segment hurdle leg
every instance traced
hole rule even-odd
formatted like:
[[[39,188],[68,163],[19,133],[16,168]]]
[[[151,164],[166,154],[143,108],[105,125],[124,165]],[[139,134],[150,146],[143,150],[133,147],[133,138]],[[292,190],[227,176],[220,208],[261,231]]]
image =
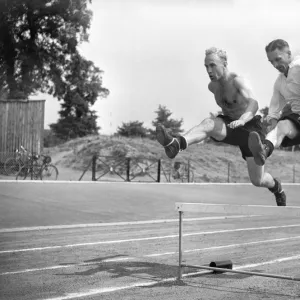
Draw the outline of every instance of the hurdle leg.
[[[182,278],[182,224],[183,212],[181,211],[179,211],[179,259],[178,276],[178,280],[181,280]]]

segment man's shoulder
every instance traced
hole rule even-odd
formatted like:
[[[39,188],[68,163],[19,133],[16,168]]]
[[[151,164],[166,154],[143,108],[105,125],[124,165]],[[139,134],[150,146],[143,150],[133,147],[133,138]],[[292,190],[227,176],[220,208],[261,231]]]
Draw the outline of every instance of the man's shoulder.
[[[300,67],[300,56],[295,56],[291,64],[292,69],[294,67]]]
[[[294,76],[299,76],[300,68],[300,56],[295,58],[290,66],[289,76],[291,73],[292,78]]]
[[[251,85],[250,86],[250,81],[245,77],[241,75],[236,75],[238,74],[234,73],[235,76],[232,77],[232,81],[235,87],[239,88],[242,87],[246,87],[244,86],[250,87]]]
[[[212,93],[216,93],[215,92],[217,88],[217,83],[216,83],[212,81],[210,83],[209,81],[208,88]]]
[[[278,87],[279,88],[282,82],[282,80],[285,80],[285,75],[281,73],[280,72],[275,80],[274,85],[274,87]]]

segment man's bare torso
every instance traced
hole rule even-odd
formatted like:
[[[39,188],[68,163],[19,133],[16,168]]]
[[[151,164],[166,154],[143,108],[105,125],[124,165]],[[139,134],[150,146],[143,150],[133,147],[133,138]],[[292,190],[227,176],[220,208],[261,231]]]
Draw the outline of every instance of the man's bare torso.
[[[214,94],[216,102],[221,108],[224,115],[228,116],[235,120],[239,119],[242,114],[247,110],[249,100],[243,96],[240,92],[236,87],[234,83],[235,79],[238,76],[234,73],[230,73],[227,81],[222,85],[218,82],[211,82],[209,88]]]

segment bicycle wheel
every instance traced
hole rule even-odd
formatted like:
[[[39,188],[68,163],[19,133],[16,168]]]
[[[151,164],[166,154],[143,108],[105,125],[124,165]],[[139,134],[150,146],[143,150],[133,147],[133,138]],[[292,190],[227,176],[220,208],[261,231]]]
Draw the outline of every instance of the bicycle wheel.
[[[31,166],[30,164],[29,166],[27,165],[23,166],[16,176],[16,180],[27,180],[25,179],[32,180],[40,180],[42,179],[41,174],[41,168],[38,164],[34,164]]]
[[[57,180],[58,175],[58,171],[56,167],[54,165],[50,164],[48,165],[44,165],[41,170],[41,179],[44,180]]]
[[[29,170],[27,166],[23,166],[17,174],[16,176],[16,180],[25,180],[29,172]]]
[[[6,158],[4,165],[4,170],[6,175],[10,176],[14,176],[20,171],[21,167],[20,161],[15,158],[11,157],[7,159]]]

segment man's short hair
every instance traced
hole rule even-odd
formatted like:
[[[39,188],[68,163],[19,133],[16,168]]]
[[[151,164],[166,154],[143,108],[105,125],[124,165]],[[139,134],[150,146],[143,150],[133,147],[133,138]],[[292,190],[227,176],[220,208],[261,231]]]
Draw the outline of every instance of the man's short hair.
[[[284,40],[280,39],[276,39],[271,42],[265,47],[265,51],[268,53],[269,52],[271,52],[277,49],[280,50],[282,50],[287,47],[289,48],[289,44]]]
[[[225,62],[227,62],[227,55],[226,51],[219,48],[213,47],[210,48],[205,51],[206,56],[212,54],[216,54],[219,58]]]

